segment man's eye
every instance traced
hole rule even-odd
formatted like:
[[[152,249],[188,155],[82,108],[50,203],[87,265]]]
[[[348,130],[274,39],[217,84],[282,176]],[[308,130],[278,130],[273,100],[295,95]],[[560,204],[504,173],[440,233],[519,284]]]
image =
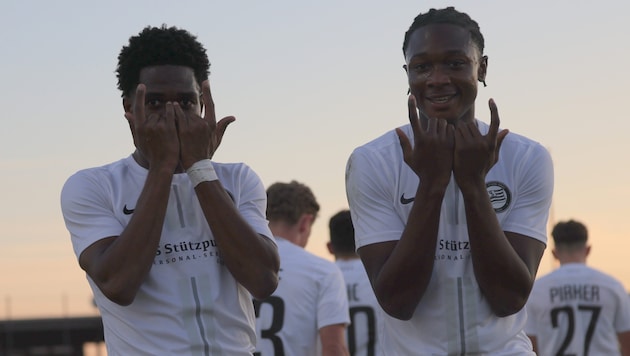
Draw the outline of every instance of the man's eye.
[[[187,99],[182,99],[184,100],[180,100],[179,103],[182,108],[188,108],[196,104],[195,103],[193,100]]]
[[[418,72],[423,72],[429,70],[431,66],[427,63],[418,63],[414,65],[413,64],[413,69]]]
[[[460,68],[465,65],[465,62],[460,60],[455,60],[447,62],[447,65],[452,68]]]
[[[161,101],[157,99],[150,99],[146,101],[146,105],[152,108],[157,108],[161,106]]]

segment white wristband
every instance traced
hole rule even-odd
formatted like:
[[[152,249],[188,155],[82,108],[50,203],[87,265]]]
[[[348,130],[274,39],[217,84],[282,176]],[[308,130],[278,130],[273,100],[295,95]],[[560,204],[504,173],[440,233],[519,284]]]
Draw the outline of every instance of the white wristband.
[[[189,177],[194,189],[200,182],[219,180],[210,159],[204,159],[194,163],[191,167],[190,167],[185,171]]]

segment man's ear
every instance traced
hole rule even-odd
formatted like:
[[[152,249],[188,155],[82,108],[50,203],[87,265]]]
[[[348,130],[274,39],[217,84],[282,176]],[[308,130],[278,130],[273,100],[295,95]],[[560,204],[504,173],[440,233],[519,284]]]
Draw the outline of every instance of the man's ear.
[[[488,62],[488,56],[482,56],[480,60],[480,62],[478,70],[478,81],[481,82],[485,82],[487,72]]]
[[[405,63],[403,66],[403,70],[404,69],[406,74],[408,75],[408,67]],[[408,96],[411,92],[410,88],[408,88],[407,94]]]
[[[123,97],[122,102],[124,111],[124,115],[130,126],[131,128],[133,115],[132,111],[133,105],[133,101],[128,97]]]
[[[125,113],[131,112],[133,103],[132,100],[125,96],[124,98],[123,96],[122,102],[123,108]]]
[[[335,254],[334,249],[331,242],[327,242],[327,244],[326,245],[328,250],[330,254],[334,255]]]
[[[298,228],[300,233],[310,232],[311,227],[314,221],[314,217],[316,217],[312,214],[302,214],[298,221]]]

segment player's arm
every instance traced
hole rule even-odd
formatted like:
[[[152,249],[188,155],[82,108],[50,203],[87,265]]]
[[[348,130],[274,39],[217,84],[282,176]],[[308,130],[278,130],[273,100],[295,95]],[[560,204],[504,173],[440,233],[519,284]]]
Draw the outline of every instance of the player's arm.
[[[129,305],[134,299],[137,292],[144,281],[150,270],[157,250],[161,235],[169,195],[172,172],[157,172],[150,170],[143,190],[138,200],[132,217],[120,236],[101,239],[88,247],[82,252],[79,258],[79,264],[92,279],[107,298],[120,305]]]
[[[522,309],[526,302],[534,282],[539,263],[545,248],[543,243],[531,237],[511,232],[502,231],[488,197],[484,182],[480,184],[477,193],[465,192],[464,199],[471,249],[471,256],[476,279],[483,294],[497,316],[505,316],[513,314]]]
[[[246,222],[219,181],[215,180],[211,182],[201,182],[195,189],[198,198],[205,217],[209,225],[226,266],[237,281],[250,291],[255,298],[264,298],[272,294],[276,288],[278,282],[279,258],[276,245],[268,238],[260,235]]]
[[[527,236],[502,230],[488,195],[485,182],[488,171],[495,165],[499,158],[500,148],[509,131],[499,129],[500,121],[497,108],[493,100],[490,100],[491,122],[487,135],[482,135],[475,122],[458,123],[455,133],[455,147],[453,173],[463,196],[473,267],[478,285],[496,316],[506,316],[516,313],[524,306],[532,287],[540,260],[545,247],[543,243]],[[534,209],[543,209],[544,205],[532,205]],[[525,200],[526,198],[520,196],[516,199]]]
[[[471,252],[472,263],[476,279],[482,293],[485,297],[494,313],[498,316],[506,316],[518,312],[525,304],[534,282],[539,263],[545,248],[543,243],[531,237],[511,232],[503,232],[491,204],[483,181],[479,181],[477,189],[462,188]]]
[[[134,129],[134,140],[138,148],[135,154],[147,160],[149,167],[146,181],[135,207],[134,214],[120,236],[102,239],[92,244],[82,252],[79,258],[80,265],[93,280],[106,297],[119,305],[128,305],[133,301],[141,285],[150,271],[160,239],[168,202],[172,177],[178,162],[179,150],[173,107],[169,105],[164,113],[152,114],[145,118],[144,107],[145,86],[139,84],[133,104],[133,114],[127,112],[126,116]]]
[[[626,331],[617,334],[618,339],[622,356],[630,356],[630,331]]]
[[[226,266],[237,281],[241,284],[256,298],[264,298],[272,294],[278,283],[279,258],[276,245],[268,238],[260,235],[250,226],[241,214],[219,180],[203,181],[195,186],[195,191],[201,207]],[[186,112],[179,105],[175,105],[175,113],[178,124],[178,133],[181,146],[181,164],[184,169],[188,169],[195,163],[213,156],[221,141],[227,126],[236,119],[228,116],[217,122],[209,84],[207,80],[202,83],[202,97],[205,108],[205,114],[203,119],[194,113]],[[259,214],[264,217],[264,210]]]
[[[441,190],[435,189],[435,185],[422,184],[418,190],[407,223],[399,240],[366,245],[358,249],[358,253],[365,267],[376,296],[383,310],[393,317],[404,320],[409,320],[412,316],[429,283],[432,274],[442,200],[445,193]]]
[[[411,318],[430,281],[434,262],[434,255],[437,239],[442,201],[451,176],[453,153],[453,127],[444,120],[424,117],[424,128],[417,110],[415,97],[411,94],[408,99],[408,109],[410,125],[413,131],[414,145],[401,129],[396,129],[405,162],[418,176],[421,183],[417,188],[412,208],[399,240],[362,246],[358,251],[378,300],[383,309],[390,315],[398,319],[407,320]],[[364,195],[372,193],[365,190]],[[394,184],[390,182],[381,184]]]
[[[346,324],[334,324],[325,326],[319,329],[319,334],[322,346],[322,356],[342,356],[349,355],[346,344],[345,332],[346,328]]]

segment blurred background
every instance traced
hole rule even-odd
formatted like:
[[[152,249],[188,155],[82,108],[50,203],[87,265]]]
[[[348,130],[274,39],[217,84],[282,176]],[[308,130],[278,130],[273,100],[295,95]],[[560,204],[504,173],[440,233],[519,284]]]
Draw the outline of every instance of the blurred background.
[[[212,65],[211,83],[218,116],[234,115],[238,120],[229,127],[215,159],[224,162],[247,162],[268,186],[277,181],[299,180],[312,188],[322,207],[307,249],[332,260],[324,246],[328,238],[328,218],[347,206],[344,185],[346,159],[355,147],[407,122],[406,97],[407,88],[402,49],[403,35],[418,12],[448,5],[442,1],[264,1],[69,1],[3,0],[0,4],[0,104],[1,112],[0,149],[2,198],[0,220],[0,319],[96,315],[89,287],[73,253],[59,208],[59,193],[66,178],[79,169],[106,164],[131,154],[133,147],[114,73],[120,48],[147,25],[172,25],[187,29],[206,45]],[[488,98],[496,99],[503,127],[537,140],[549,149],[555,162],[556,185],[550,223],[573,218],[588,225],[593,250],[588,263],[615,276],[628,288],[630,281],[627,202],[630,197],[628,90],[630,54],[627,26],[630,2],[573,0],[513,2],[455,0],[449,3],[477,19],[485,36],[489,64],[486,88],[480,87],[476,113],[478,118],[489,123]],[[541,275],[558,267],[550,256],[550,243],[539,271]]]

